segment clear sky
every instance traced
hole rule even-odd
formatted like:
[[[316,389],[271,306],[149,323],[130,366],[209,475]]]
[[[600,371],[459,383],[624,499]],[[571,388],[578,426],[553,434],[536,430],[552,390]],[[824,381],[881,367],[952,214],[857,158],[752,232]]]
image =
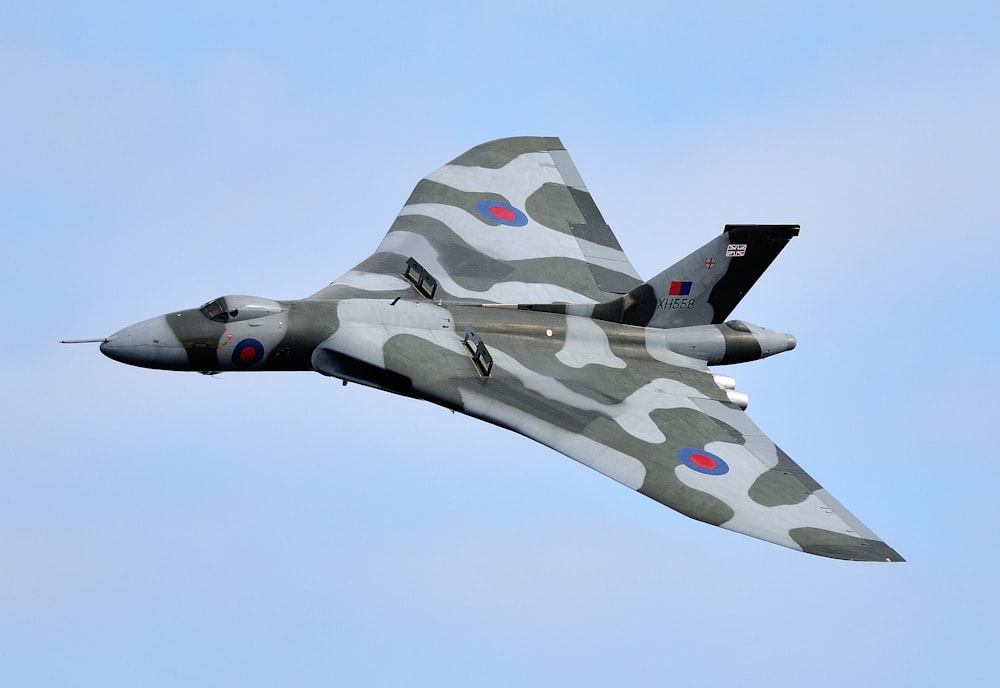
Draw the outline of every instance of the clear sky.
[[[0,284],[10,312],[3,322],[0,470],[0,686],[542,685],[883,686],[985,685],[992,682],[999,624],[997,490],[1000,481],[995,232],[1000,223],[1000,13],[995,2],[752,3],[432,2],[414,3],[125,3],[7,3],[0,26]],[[103,358],[94,346],[59,346],[60,337],[101,337],[141,319],[233,292],[294,299],[318,290],[372,252],[418,179],[479,142],[512,135],[560,136],[640,274],[651,276],[734,222],[801,224],[802,230],[733,316],[798,335],[799,348],[774,359],[725,369],[751,397],[750,414],[788,453],[909,561],[898,565],[859,564],[812,557],[693,522],[529,440],[431,406],[309,374],[230,374],[214,377],[133,369]]]

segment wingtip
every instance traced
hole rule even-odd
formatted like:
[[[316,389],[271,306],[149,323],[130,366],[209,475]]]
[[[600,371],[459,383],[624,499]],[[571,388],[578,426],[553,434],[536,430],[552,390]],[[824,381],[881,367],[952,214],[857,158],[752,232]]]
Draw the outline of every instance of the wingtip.
[[[853,561],[864,561],[893,563],[906,561],[900,554],[883,542],[871,541],[865,541],[858,545],[852,546],[833,546],[809,548],[804,550],[809,553],[832,558]]]
[[[792,537],[804,552],[815,555],[843,560],[885,562],[904,562],[905,560],[898,552],[884,542],[876,538],[867,538],[815,528],[799,528],[791,532]]]

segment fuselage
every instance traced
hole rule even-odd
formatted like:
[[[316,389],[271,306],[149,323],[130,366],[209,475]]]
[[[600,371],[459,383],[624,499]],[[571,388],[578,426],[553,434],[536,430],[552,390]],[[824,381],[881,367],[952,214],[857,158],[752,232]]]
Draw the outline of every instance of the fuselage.
[[[763,358],[795,347],[795,337],[738,321],[721,324],[680,327],[667,330],[590,320],[601,341],[590,342],[575,334],[567,341],[568,320],[583,316],[542,312],[519,306],[500,307],[465,302],[446,304],[423,299],[276,300],[246,296],[225,296],[208,302],[200,308],[176,311],[137,323],[110,336],[101,345],[101,351],[113,360],[142,367],[212,374],[227,371],[318,371],[350,381],[407,393],[378,371],[385,366],[379,348],[384,337],[402,333],[448,346],[465,338],[469,326],[490,342],[492,334],[514,337],[524,345],[549,346],[559,342],[560,351],[585,353],[588,348],[609,346],[628,355],[640,356],[653,345],[711,365],[736,363]],[[317,365],[316,355],[326,356],[322,365]]]

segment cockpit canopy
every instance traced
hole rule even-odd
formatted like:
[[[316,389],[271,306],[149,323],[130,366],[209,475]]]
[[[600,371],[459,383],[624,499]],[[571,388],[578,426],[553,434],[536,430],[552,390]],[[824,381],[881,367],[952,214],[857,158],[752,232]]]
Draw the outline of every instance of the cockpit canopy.
[[[212,300],[203,305],[200,309],[203,315],[211,320],[224,323],[235,322],[260,318],[280,313],[284,310],[280,303],[274,300],[242,295],[229,295]]]

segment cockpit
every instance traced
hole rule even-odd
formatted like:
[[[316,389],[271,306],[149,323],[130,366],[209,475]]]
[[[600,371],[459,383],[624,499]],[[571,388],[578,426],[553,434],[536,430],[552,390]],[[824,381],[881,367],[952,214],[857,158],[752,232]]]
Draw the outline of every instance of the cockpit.
[[[236,295],[231,295],[215,299],[203,305],[200,310],[203,315],[213,321],[224,323],[236,322],[260,318],[281,313],[284,309],[280,303],[274,300],[248,296]]]

